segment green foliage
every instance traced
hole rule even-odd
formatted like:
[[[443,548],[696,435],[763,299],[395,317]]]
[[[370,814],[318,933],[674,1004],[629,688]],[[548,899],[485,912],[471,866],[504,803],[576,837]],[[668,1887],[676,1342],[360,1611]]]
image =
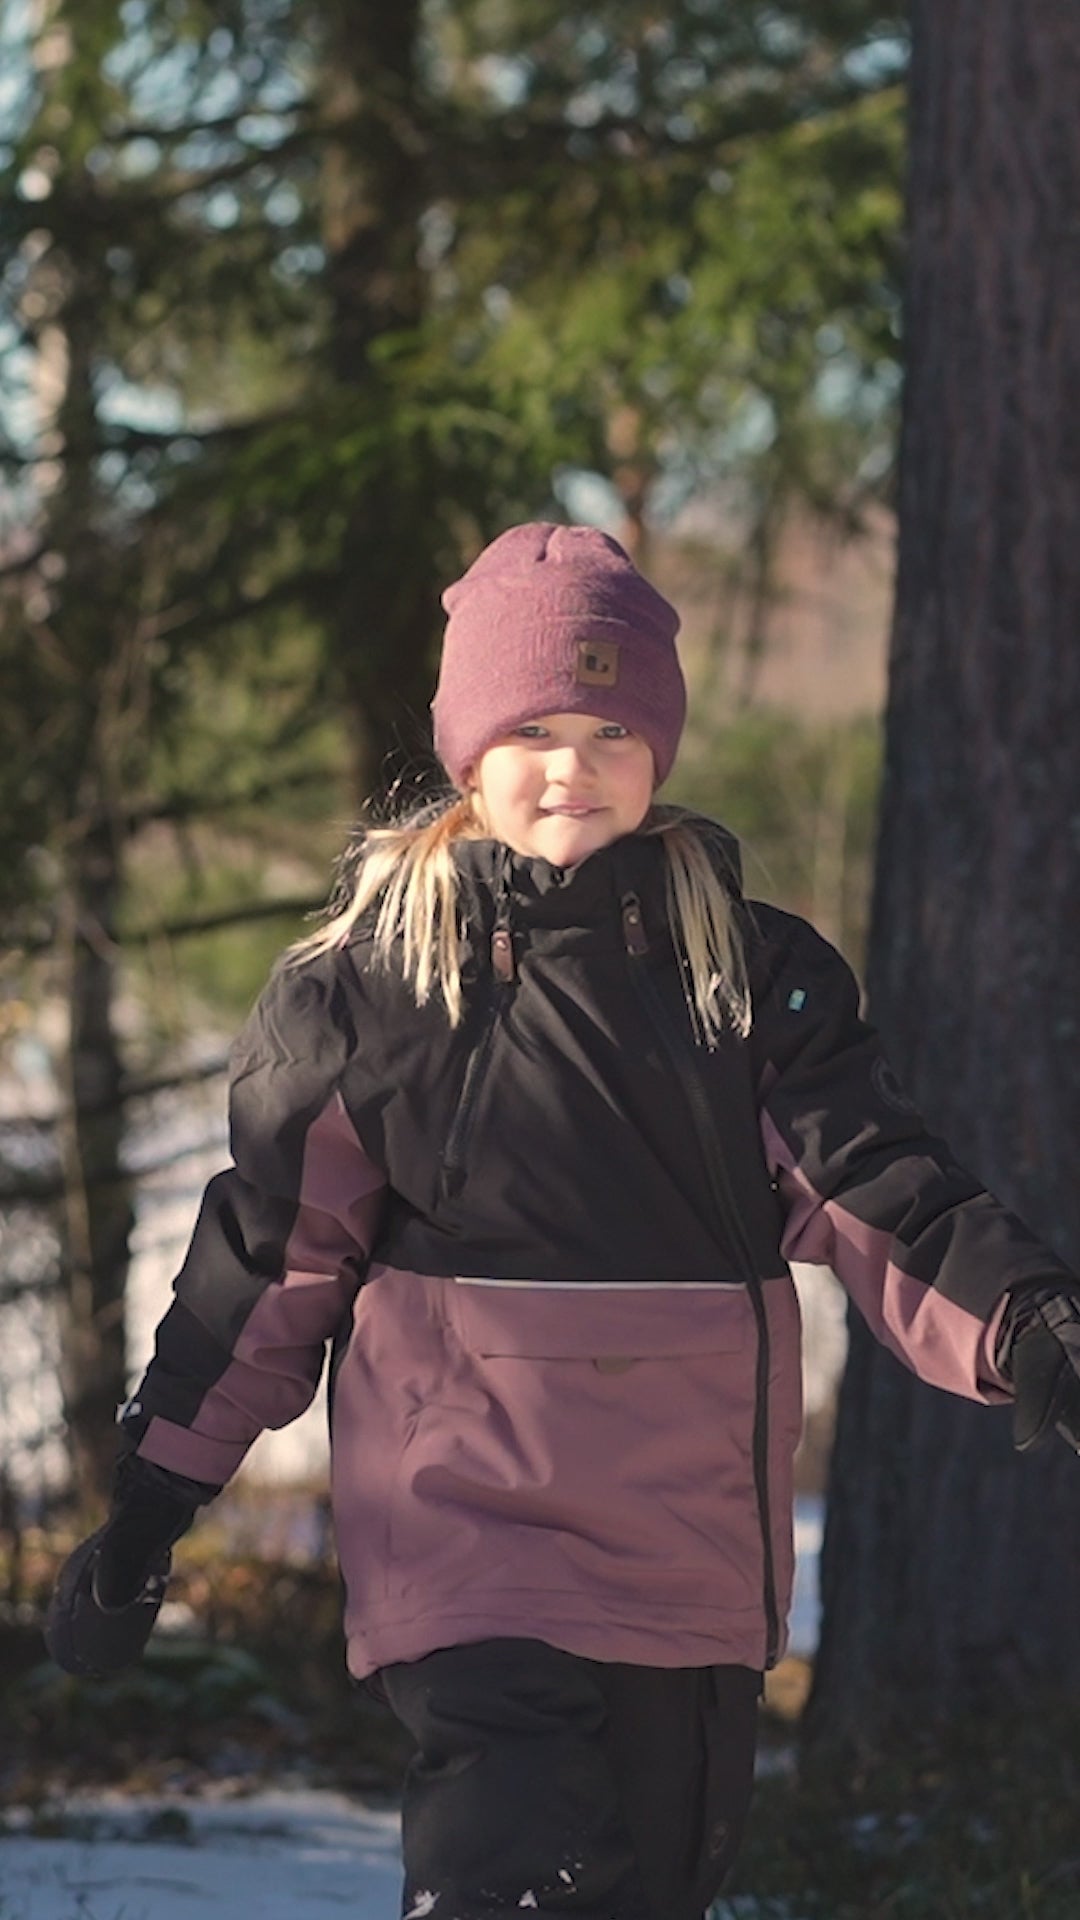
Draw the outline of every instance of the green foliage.
[[[749,524],[766,574],[788,510],[798,503],[855,528],[863,503],[889,483],[895,393],[903,13],[869,4],[701,5],[508,6],[495,0],[427,0],[407,82],[399,27],[360,9],[343,40],[339,15],[313,0],[147,1],[136,10],[99,1],[54,9],[0,153],[1,318],[33,353],[66,332],[73,342],[58,482],[35,499],[25,437],[8,419],[11,469],[25,475],[26,539],[41,557],[6,585],[6,632],[17,697],[0,722],[0,785],[10,832],[7,902],[48,896],[52,870],[41,851],[63,842],[91,802],[121,816],[233,809],[246,786],[288,839],[291,807],[265,797],[276,776],[289,796],[302,766],[324,770],[330,795],[372,760],[364,732],[395,674],[419,728],[437,623],[436,587],[475,543],[513,518],[555,510],[565,475],[586,468],[607,479],[633,519],[674,512],[689,493],[720,481]],[[238,858],[239,827],[226,833],[216,897],[256,898],[268,843],[256,833]],[[191,971],[235,1005],[245,967],[208,947]],[[177,841],[176,869],[160,910],[180,912],[208,888]],[[151,891],[124,910],[127,924],[145,925],[159,904]],[[792,881],[812,859],[796,831]],[[155,863],[133,862],[137,888]]]
[[[538,233],[532,197],[517,190],[499,201],[497,222],[464,213],[449,257],[455,288],[434,307],[432,324],[445,328],[452,297],[475,379],[481,370],[504,412],[548,446],[550,458],[590,466],[612,478],[644,510],[654,502],[670,513],[692,490],[735,475],[761,495],[798,500],[855,526],[862,501],[880,493],[890,470],[897,382],[901,100],[895,88],[746,144],[745,155],[702,172],[698,154],[579,180],[569,170],[553,182],[548,221]]]
[[[881,756],[880,726],[871,718],[814,725],[781,710],[751,709],[717,732],[692,731],[665,796],[723,820],[742,840],[745,890],[750,897],[761,897],[805,915],[859,967],[865,951]]]
[[[13,1704],[19,1721],[32,1721],[40,1738],[75,1744],[104,1713],[112,1723],[114,1733],[136,1731],[150,1714],[163,1721],[185,1719],[200,1724],[212,1724],[223,1715],[242,1712],[273,1721],[279,1717],[272,1674],[258,1659],[242,1648],[158,1636],[137,1666],[88,1687],[47,1662],[29,1672],[17,1684]]]
[[[141,848],[131,875],[131,896],[139,914],[156,931],[132,953],[131,971],[147,1013],[140,1046],[149,1067],[158,1053],[181,1045],[192,1027],[193,1000],[203,1019],[231,1033],[246,1015],[284,947],[312,930],[305,913],[294,908],[268,915],[258,910],[275,899],[307,900],[313,913],[330,890],[331,849],[321,873],[313,860],[289,861],[278,851],[271,853],[264,867],[250,858],[231,865],[220,844],[207,847],[204,874],[193,879],[189,868],[154,862],[152,846]],[[186,928],[195,920],[220,918],[225,923],[204,932],[169,932],[170,927]],[[233,843],[239,851],[244,845],[239,833]],[[328,838],[324,827],[315,840]],[[190,845],[206,836],[192,835]]]

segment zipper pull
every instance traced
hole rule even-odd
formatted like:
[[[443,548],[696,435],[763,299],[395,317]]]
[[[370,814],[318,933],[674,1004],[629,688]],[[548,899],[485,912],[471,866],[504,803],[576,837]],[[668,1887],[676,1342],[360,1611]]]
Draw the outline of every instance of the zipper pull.
[[[516,970],[511,931],[508,925],[497,925],[492,932],[490,949],[492,969],[496,979],[503,985],[513,984],[516,976]]]
[[[490,943],[491,966],[495,980],[502,986],[511,986],[515,981],[516,969],[510,920],[511,910],[510,896],[513,860],[512,850],[505,844],[499,852],[495,885],[495,922]]]
[[[627,951],[634,955],[644,955],[648,950],[648,940],[644,926],[640,898],[632,892],[622,896],[621,904],[624,939]]]

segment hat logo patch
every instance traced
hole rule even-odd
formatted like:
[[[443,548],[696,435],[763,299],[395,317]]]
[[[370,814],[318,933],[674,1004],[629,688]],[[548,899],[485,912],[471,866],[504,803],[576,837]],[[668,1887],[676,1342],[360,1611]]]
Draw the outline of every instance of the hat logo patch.
[[[617,684],[619,647],[617,642],[594,640],[585,640],[578,643],[575,679],[580,684],[612,687]]]

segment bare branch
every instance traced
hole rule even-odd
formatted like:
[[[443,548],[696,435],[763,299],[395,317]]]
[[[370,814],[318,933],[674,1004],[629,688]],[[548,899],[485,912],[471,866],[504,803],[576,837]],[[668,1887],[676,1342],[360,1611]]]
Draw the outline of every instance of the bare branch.
[[[203,794],[180,794],[163,801],[149,801],[124,809],[121,819],[126,830],[134,831],[146,825],[190,820],[214,819],[223,814],[265,805],[290,792],[327,785],[334,779],[329,771],[307,769],[260,785],[214,798]]]
[[[174,637],[191,632],[210,633],[261,613],[276,605],[284,605],[330,583],[334,577],[329,569],[310,569],[288,576],[260,595],[239,596],[219,608],[211,610],[201,607],[195,612],[169,624],[166,630]]]
[[[162,1092],[192,1087],[226,1074],[228,1070],[228,1055],[168,1073],[123,1081],[115,1096],[106,1100],[84,1102],[79,1110],[82,1116],[92,1117],[116,1111],[129,1102],[150,1097]],[[10,1133],[47,1138],[55,1132],[60,1123],[60,1115],[53,1114],[46,1116],[24,1116],[0,1122],[0,1144],[5,1129]]]
[[[41,1297],[53,1294],[59,1290],[60,1284],[59,1276],[54,1273],[48,1273],[37,1279],[30,1280],[8,1281],[0,1280],[0,1307],[7,1306],[23,1298]]]
[[[277,918],[304,918],[320,912],[327,906],[325,895],[318,897],[298,896],[248,902],[230,909],[132,930],[110,936],[113,949],[150,945],[157,942],[190,937]],[[29,957],[49,950],[55,945],[56,933],[52,932],[20,942],[12,942],[7,951]],[[78,936],[85,940],[92,936],[86,926],[78,928]]]
[[[309,116],[314,110],[311,102],[300,99],[292,105],[275,108],[254,104],[237,107],[224,114],[170,125],[131,122],[108,126],[104,138],[111,144],[148,139],[159,143],[183,140],[200,134],[235,129],[240,120],[265,119],[280,122],[287,119]]]
[[[209,1079],[221,1076],[228,1071],[228,1055],[199,1065],[167,1074],[125,1081],[121,1086],[119,1098],[123,1102],[148,1097],[164,1091],[169,1091],[201,1083]],[[97,1106],[90,1111],[99,1111]]]
[[[282,158],[301,150],[310,142],[330,130],[313,126],[297,129],[286,135],[273,147],[253,148],[240,157],[211,168],[174,179],[168,187],[153,196],[155,205],[159,207],[171,205],[193,194],[201,194],[243,179],[263,165],[274,168],[280,165]]]
[[[295,896],[274,900],[254,901],[229,909],[126,932],[119,936],[120,946],[151,944],[157,941],[191,937],[241,925],[277,918],[301,918],[320,912],[326,905],[325,897]]]
[[[590,168],[679,157],[719,165],[741,161],[756,144],[802,127],[824,126],[837,115],[903,95],[892,77],[870,86],[844,76],[811,98],[794,84],[745,96],[725,117],[726,122],[684,139],[644,125],[639,115],[610,115],[584,127],[562,120],[536,122],[523,115],[503,114],[477,137],[473,125],[448,114],[437,132],[431,172],[442,193],[471,195],[489,188],[492,178],[506,184],[535,177],[536,168],[554,160]]]
[[[244,419],[224,421],[217,425],[200,429],[185,425],[164,429],[138,428],[117,422],[104,425],[98,445],[108,450],[137,450],[144,447],[168,447],[178,441],[189,441],[204,446],[224,445],[240,442],[270,428],[302,418],[299,408],[289,407]]]
[[[142,1165],[127,1165],[103,1175],[86,1174],[80,1176],[80,1187],[100,1189],[141,1180],[188,1160],[210,1152],[220,1150],[220,1139],[214,1136],[177,1149]],[[9,1184],[0,1178],[0,1209],[19,1204],[44,1205],[62,1199],[70,1186],[59,1175],[43,1175],[36,1179],[28,1179],[24,1176],[20,1182]]]
[[[48,549],[46,542],[41,542],[31,552],[0,566],[0,580],[17,576],[30,570],[39,562]]]

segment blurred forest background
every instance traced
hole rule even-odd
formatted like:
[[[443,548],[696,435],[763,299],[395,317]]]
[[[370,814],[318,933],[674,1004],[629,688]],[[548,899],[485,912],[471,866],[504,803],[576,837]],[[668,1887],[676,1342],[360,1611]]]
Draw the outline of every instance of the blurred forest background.
[[[2,746],[5,1084],[0,1170],[6,1190],[0,1311],[21,1328],[2,1416],[42,1463],[36,1488],[50,1494],[60,1411],[72,1490],[85,1505],[108,1484],[114,1410],[145,1350],[123,1307],[153,1183],[200,1147],[185,1116],[279,949],[327,895],[334,857],[368,797],[420,790],[433,774],[427,721],[444,585],[499,528],[521,517],[593,518],[617,533],[683,609],[693,724],[672,793],[725,818],[746,837],[749,889],[803,910],[859,962],[864,938],[892,557],[890,487],[896,426],[904,31],[875,5],[559,9],[548,5],[143,4],[14,5],[5,13],[2,285],[4,713]],[[36,1479],[18,1468],[17,1503]]]
[[[334,860],[363,804],[407,799],[435,777],[426,716],[439,640],[438,592],[499,529],[523,517],[591,520],[618,535],[680,608],[693,718],[670,794],[718,815],[743,836],[748,891],[807,915],[862,971],[867,959],[894,578],[911,20],[930,39],[927,9],[854,0],[679,0],[559,6],[539,0],[8,0],[0,16],[0,585],[4,698],[0,706],[0,1034],[0,1612],[23,1666],[58,1538],[101,1502],[111,1469],[114,1409],[143,1362],[205,1178],[222,1157],[224,1050],[274,956],[327,897]],[[158,1704],[196,1703],[184,1735],[201,1765],[267,1678],[234,1644],[300,1667],[330,1747],[355,1705],[335,1703],[336,1613],[317,1468],[302,1501],[236,1492],[227,1573],[189,1542],[181,1598],[221,1656],[198,1695],[184,1649],[160,1654]],[[32,1676],[19,1723],[107,1770],[112,1749],[79,1692]],[[293,1752],[295,1702],[259,1723],[264,1747]],[[138,1689],[113,1696],[112,1734],[141,1725]],[[351,1778],[380,1777],[386,1728],[364,1747]],[[806,1485],[821,1485],[828,1409],[806,1454]],[[961,0],[948,16],[980,34],[979,10]],[[1008,23],[1012,0],[993,0],[980,17]]]

